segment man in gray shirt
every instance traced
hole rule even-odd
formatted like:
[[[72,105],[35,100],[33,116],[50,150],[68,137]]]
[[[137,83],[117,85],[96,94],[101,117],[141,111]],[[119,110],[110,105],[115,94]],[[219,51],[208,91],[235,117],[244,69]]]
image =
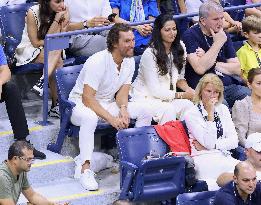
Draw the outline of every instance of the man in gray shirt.
[[[47,200],[47,199],[36,192],[30,186],[27,177],[27,172],[30,171],[34,156],[33,153],[33,146],[25,141],[17,141],[11,145],[8,152],[8,160],[4,161],[0,166],[0,205],[13,205],[17,204],[17,202],[21,193],[22,192],[29,202],[34,205],[38,204],[45,205],[55,205],[55,203]]]

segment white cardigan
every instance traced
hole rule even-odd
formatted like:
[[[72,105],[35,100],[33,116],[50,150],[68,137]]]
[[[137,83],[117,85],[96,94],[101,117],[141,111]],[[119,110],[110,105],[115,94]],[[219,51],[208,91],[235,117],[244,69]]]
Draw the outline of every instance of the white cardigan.
[[[225,151],[233,149],[238,146],[238,138],[237,133],[228,108],[225,105],[221,104],[215,107],[215,110],[218,114],[220,118],[223,129],[223,136],[217,139],[217,133],[216,122],[209,121],[205,121],[201,113],[196,105],[192,107],[185,114],[185,121],[187,126],[190,133],[190,138],[195,139],[203,146],[209,150],[207,151],[214,151],[218,150]],[[201,101],[203,115],[206,116],[208,115]],[[192,151],[195,154],[201,154],[198,152],[207,152],[205,151],[196,151],[192,146]]]
[[[175,98],[176,88],[176,84],[179,79],[184,79],[185,69],[185,64],[182,69],[180,75],[177,69],[173,62],[172,67],[172,78],[171,80],[168,72],[166,75],[161,76],[158,72],[158,68],[155,57],[153,53],[153,49],[149,46],[144,52],[141,58],[139,68],[138,75],[133,84],[132,85],[132,98],[135,102],[136,100],[153,99],[159,99],[165,101],[170,101]],[[185,46],[183,42],[181,42],[181,46],[182,45],[185,52],[184,58],[186,58],[186,51]],[[170,81],[172,81],[173,89],[174,90],[170,90]]]

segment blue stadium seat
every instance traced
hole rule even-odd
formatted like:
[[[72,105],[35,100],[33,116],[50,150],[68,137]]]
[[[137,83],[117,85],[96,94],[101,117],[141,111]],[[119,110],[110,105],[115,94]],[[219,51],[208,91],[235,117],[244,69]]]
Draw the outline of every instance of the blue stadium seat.
[[[25,19],[26,13],[29,7],[30,7],[34,4],[20,4],[16,5],[4,6],[0,8],[0,26],[2,34],[2,38],[4,50],[8,60],[9,64],[12,64],[14,57],[15,50],[21,40],[24,27],[25,23]],[[43,64],[37,63],[31,63],[26,65],[15,67],[17,66],[11,66],[11,70],[13,74],[22,74],[32,72],[41,72],[43,69]]]
[[[186,193],[178,195],[176,201],[176,205],[209,205],[213,204],[214,199],[216,192],[214,191],[204,191],[206,192],[202,192]]]
[[[146,160],[146,156],[151,155],[156,157],[165,155],[168,151],[168,146],[157,134],[153,126],[149,126],[145,127],[125,129],[118,132],[116,137],[120,159],[121,181],[121,190],[120,199],[128,199],[132,201],[148,201],[146,200],[166,201],[176,197],[179,193],[183,193],[185,190],[185,161],[183,157],[175,157]]]

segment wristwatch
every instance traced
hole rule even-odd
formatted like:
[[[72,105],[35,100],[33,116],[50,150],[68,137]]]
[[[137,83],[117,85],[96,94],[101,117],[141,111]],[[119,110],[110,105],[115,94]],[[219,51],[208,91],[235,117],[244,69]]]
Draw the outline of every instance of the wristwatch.
[[[83,27],[87,29],[88,29],[88,23],[86,19],[83,23]]]

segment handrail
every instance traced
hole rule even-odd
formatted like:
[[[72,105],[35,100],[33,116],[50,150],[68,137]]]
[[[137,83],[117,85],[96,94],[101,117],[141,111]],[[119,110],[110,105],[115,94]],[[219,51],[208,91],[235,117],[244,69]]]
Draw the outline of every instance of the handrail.
[[[50,47],[55,45],[52,45],[51,41],[58,38],[63,37],[64,41],[66,41],[61,47],[56,49],[61,49],[68,48],[69,46],[69,37],[73,36],[74,35],[84,34],[88,33],[99,32],[106,30],[111,30],[109,29],[113,26],[111,25],[107,26],[102,27],[85,29],[73,31],[59,33],[53,34],[47,34],[44,40],[44,73],[44,81],[43,92],[44,90],[43,97],[43,121],[40,123],[43,125],[47,125],[48,123],[47,119],[48,115],[48,52],[55,49],[50,49]],[[241,5],[237,6],[225,7],[224,10],[225,11],[237,10],[261,6],[261,3],[256,3],[254,4]],[[189,17],[197,16],[199,12],[193,12],[193,13],[174,15],[173,18],[175,19],[179,19]],[[138,25],[149,24],[154,22],[154,20],[148,20],[141,22],[129,23],[130,26],[134,26]]]

